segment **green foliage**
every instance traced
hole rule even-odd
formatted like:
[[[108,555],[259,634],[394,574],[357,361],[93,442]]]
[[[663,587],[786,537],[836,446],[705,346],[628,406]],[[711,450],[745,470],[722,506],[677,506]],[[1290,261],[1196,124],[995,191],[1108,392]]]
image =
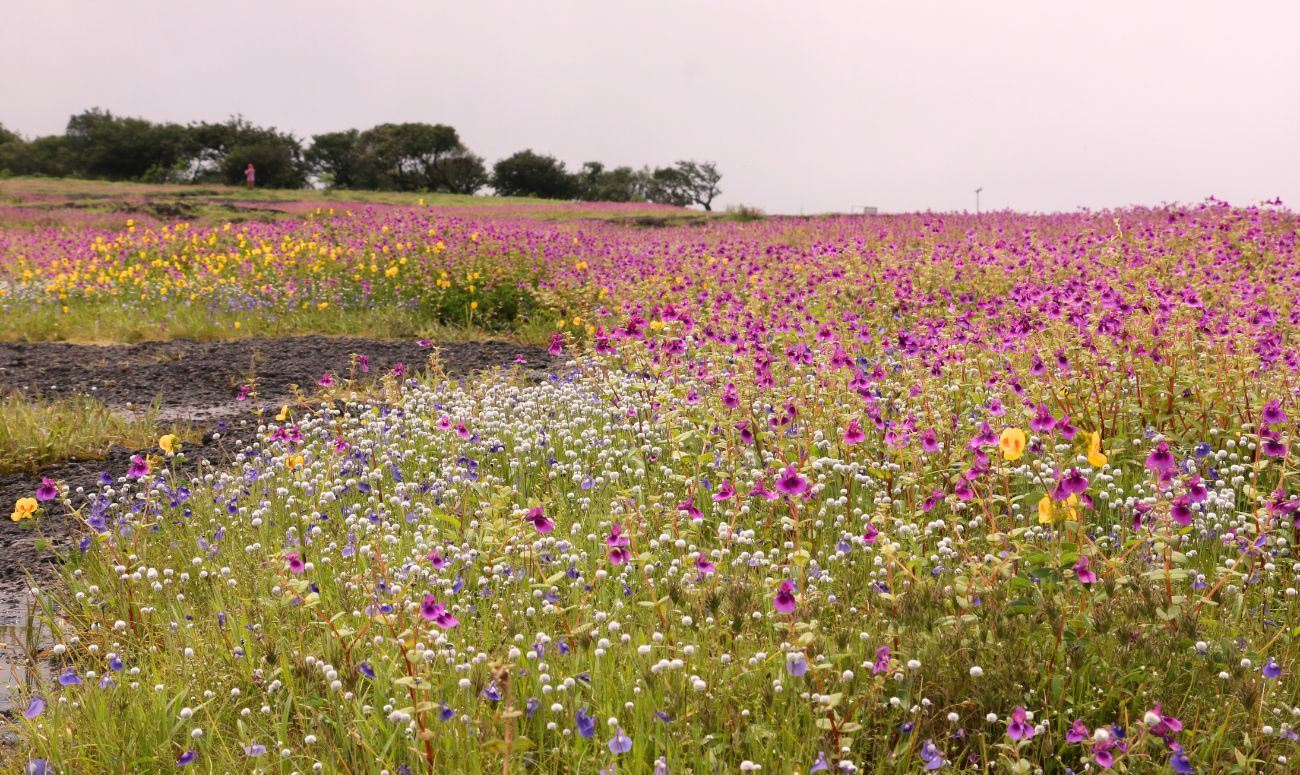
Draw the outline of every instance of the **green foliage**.
[[[70,117],[65,134],[67,149],[74,159],[76,173],[86,177],[116,180],[143,180],[151,170],[170,170],[180,165],[187,159],[190,149],[190,140],[185,127],[174,123],[158,124],[139,118],[115,116],[110,112],[95,108]]]
[[[656,168],[648,179],[648,197],[651,201],[679,206],[698,205],[711,212],[713,200],[722,193],[719,185],[721,177],[714,162],[698,162],[691,160],[678,162],[671,168]]]
[[[76,396],[54,400],[34,398],[12,391],[0,399],[0,474],[22,471],[33,471],[62,461],[99,459],[111,445],[117,444],[132,449],[151,447],[163,433],[175,433],[185,441],[194,441],[197,437],[191,430],[176,426],[165,429],[158,419],[158,406],[154,406],[140,416],[128,417],[113,412],[102,403],[88,396]]]
[[[579,194],[579,186],[575,178],[566,171],[565,164],[551,156],[538,154],[527,148],[499,161],[494,166],[490,184],[500,196],[533,196],[549,199],[573,199]]]
[[[647,175],[625,165],[607,170],[602,162],[590,161],[585,163],[576,177],[579,190],[579,197],[585,201],[609,201],[624,202],[645,200],[647,191]]]
[[[451,125],[414,122],[380,124],[363,131],[354,129],[316,134],[308,147],[290,133],[256,125],[237,115],[224,122],[156,123],[143,118],[118,116],[96,107],[71,117],[65,134],[27,140],[0,125],[0,174],[53,176],[156,183],[219,183],[243,185],[246,165],[253,163],[259,188],[302,188],[312,177],[334,189],[423,192],[473,195],[490,185],[498,195],[614,202],[647,201],[685,206],[696,203],[709,211],[721,178],[712,162],[681,161],[668,168],[635,170],[627,165],[609,169],[599,161],[586,162],[578,173],[570,174],[562,161],[525,149],[495,163],[490,175],[483,158],[471,152]]]

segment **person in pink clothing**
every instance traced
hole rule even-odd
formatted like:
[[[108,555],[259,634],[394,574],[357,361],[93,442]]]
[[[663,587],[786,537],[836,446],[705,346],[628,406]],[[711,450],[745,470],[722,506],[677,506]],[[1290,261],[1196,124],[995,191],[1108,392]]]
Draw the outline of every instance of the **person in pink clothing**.
[[[249,163],[245,171],[246,184],[247,188],[251,189],[254,187],[255,179],[255,171],[253,163]]]

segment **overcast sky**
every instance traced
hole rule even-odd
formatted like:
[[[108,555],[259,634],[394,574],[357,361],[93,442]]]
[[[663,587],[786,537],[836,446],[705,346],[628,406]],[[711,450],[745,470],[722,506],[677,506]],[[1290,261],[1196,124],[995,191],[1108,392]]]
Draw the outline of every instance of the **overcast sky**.
[[[947,2],[628,0],[372,0],[244,0],[215,3],[192,0],[6,0],[0,49],[0,122],[27,135],[61,132],[71,114],[93,106],[156,120],[223,120],[234,113],[305,136],[318,132],[398,121],[448,122],[488,162],[528,146],[576,166],[587,159],[638,166],[692,158],[715,160],[724,174],[722,202],[785,213],[839,211],[870,204],[886,211],[972,209],[977,185],[985,207],[1043,211],[1171,201],[1196,202],[1211,194],[1242,205],[1279,195],[1294,210],[1300,203],[1300,3],[1287,1]]]

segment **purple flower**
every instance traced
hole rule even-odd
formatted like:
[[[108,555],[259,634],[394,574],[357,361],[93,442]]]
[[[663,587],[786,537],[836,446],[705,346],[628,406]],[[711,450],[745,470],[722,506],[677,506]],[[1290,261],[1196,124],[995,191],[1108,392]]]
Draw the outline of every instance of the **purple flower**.
[[[1108,769],[1112,767],[1114,763],[1114,757],[1110,750],[1115,744],[1108,741],[1100,743],[1093,747],[1093,759],[1098,765],[1104,769]]]
[[[65,686],[80,685],[83,683],[72,667],[67,667],[64,672],[59,674],[57,680],[60,685]]]
[[[1063,479],[1061,483],[1062,489],[1068,494],[1082,494],[1088,489],[1089,483],[1085,475],[1076,468],[1072,468]]]
[[[582,738],[589,739],[594,736],[596,728],[596,723],[594,719],[586,713],[585,708],[578,710],[576,716],[577,729],[578,733]]]
[[[1162,473],[1173,469],[1175,465],[1175,460],[1173,455],[1169,450],[1168,443],[1161,441],[1148,456],[1146,460],[1146,467],[1150,470],[1156,473]]]
[[[792,496],[797,496],[806,492],[811,488],[808,480],[801,475],[793,464],[784,468],[776,481],[775,488],[780,493]]]
[[[828,763],[824,752],[819,752],[816,760],[808,772],[812,773],[826,771],[830,768]]]
[[[621,754],[629,752],[632,748],[633,742],[630,738],[626,736],[621,728],[618,728],[614,737],[608,743],[609,750],[614,754]]]
[[[934,771],[940,769],[944,764],[944,757],[932,740],[928,738],[922,746],[919,752],[919,756],[925,764],[924,771]]]
[[[1144,719],[1147,724],[1151,734],[1168,740],[1173,735],[1181,731],[1183,727],[1181,721],[1174,717],[1163,714],[1161,704],[1156,704],[1152,709],[1146,713]]]
[[[421,603],[421,615],[426,621],[430,621],[440,628],[446,630],[459,625],[458,619],[446,610],[445,606],[437,601],[433,594],[426,594]]]
[[[455,710],[451,708],[444,702],[442,702],[439,712],[439,720],[445,722],[450,721],[455,715]]]
[[[1170,761],[1170,765],[1174,771],[1180,775],[1194,775],[1195,771],[1192,766],[1189,759],[1183,751],[1181,746],[1175,745],[1173,754]]]
[[[267,750],[265,746],[256,743],[256,741],[250,741],[249,745],[243,747],[245,754],[249,757],[254,758],[259,757],[265,754]]]
[[[1281,424],[1286,422],[1288,418],[1286,412],[1281,409],[1279,400],[1274,400],[1265,406],[1262,415],[1264,422],[1273,425]]]
[[[863,540],[866,545],[873,545],[878,540],[879,532],[874,523],[868,522],[863,535]]]
[[[29,720],[40,716],[44,711],[46,707],[45,700],[39,695],[34,695],[29,703],[28,707],[24,712],[24,717]]]
[[[1281,677],[1283,671],[1274,658],[1270,657],[1262,669],[1262,673],[1265,678],[1272,679],[1276,679]]]
[[[797,607],[797,602],[794,593],[795,587],[791,580],[787,579],[782,581],[775,596],[773,603],[775,610],[781,613],[793,613]]]
[[[879,674],[885,672],[889,669],[889,665],[891,654],[889,646],[880,646],[876,652],[876,658],[873,664],[873,674]]]
[[[1095,573],[1090,567],[1088,556],[1081,556],[1077,562],[1072,567],[1078,581],[1083,584],[1087,585],[1096,583],[1097,577]]]
[[[1012,741],[1029,740],[1036,734],[1034,727],[1027,720],[1027,710],[1023,707],[1017,706],[1011,714],[1007,730],[1007,735]]]
[[[43,477],[41,485],[36,489],[36,499],[39,501],[48,501],[58,497],[59,492],[56,482],[48,477]]]
[[[786,669],[789,674],[796,677],[804,675],[807,671],[809,666],[806,656],[800,652],[790,652],[786,658]]]
[[[176,762],[176,766],[181,767],[187,766],[192,763],[197,759],[197,753],[195,749],[189,749],[180,756]]]
[[[362,660],[356,667],[356,671],[368,678],[372,680],[376,678],[375,670],[366,662]]]
[[[44,759],[30,759],[27,763],[24,769],[24,775],[52,775],[52,771],[49,766],[48,760]]]
[[[134,455],[131,459],[131,465],[128,470],[128,477],[133,478],[140,478],[148,474],[149,470],[149,464],[141,455]]]
[[[1079,743],[1088,738],[1089,731],[1081,719],[1076,719],[1066,734],[1065,738],[1068,743],[1075,744]]]
[[[545,535],[552,531],[554,527],[553,521],[546,517],[542,506],[538,506],[530,509],[526,512],[525,519],[533,524],[538,533]]]
[[[939,452],[941,448],[934,429],[929,429],[921,435],[921,443],[922,449],[926,454],[933,454]]]

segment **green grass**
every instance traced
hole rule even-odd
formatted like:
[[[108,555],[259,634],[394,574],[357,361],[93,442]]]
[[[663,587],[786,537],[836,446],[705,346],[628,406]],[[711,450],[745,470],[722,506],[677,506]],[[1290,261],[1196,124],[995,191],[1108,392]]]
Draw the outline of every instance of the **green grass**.
[[[180,423],[166,424],[159,422],[157,403],[135,417],[128,417],[111,410],[101,402],[89,396],[81,396],[55,399],[33,398],[17,392],[11,392],[0,399],[0,474],[35,470],[66,461],[100,459],[110,446],[116,445],[136,449],[152,447],[163,434],[174,433],[186,441],[195,441],[199,435]]]
[[[0,318],[0,341],[21,342],[129,343],[182,338],[204,340],[304,335],[351,336],[381,339],[429,338],[438,341],[476,341],[505,338],[523,344],[545,344],[554,328],[555,316],[543,309],[507,328],[486,328],[471,321],[463,324],[442,322],[416,310],[379,306],[356,309],[302,309],[276,314],[254,314],[227,312],[200,313],[188,308],[178,311],[163,305],[128,308],[108,303],[83,302],[69,308],[67,313],[49,305],[22,306],[15,303]]]

